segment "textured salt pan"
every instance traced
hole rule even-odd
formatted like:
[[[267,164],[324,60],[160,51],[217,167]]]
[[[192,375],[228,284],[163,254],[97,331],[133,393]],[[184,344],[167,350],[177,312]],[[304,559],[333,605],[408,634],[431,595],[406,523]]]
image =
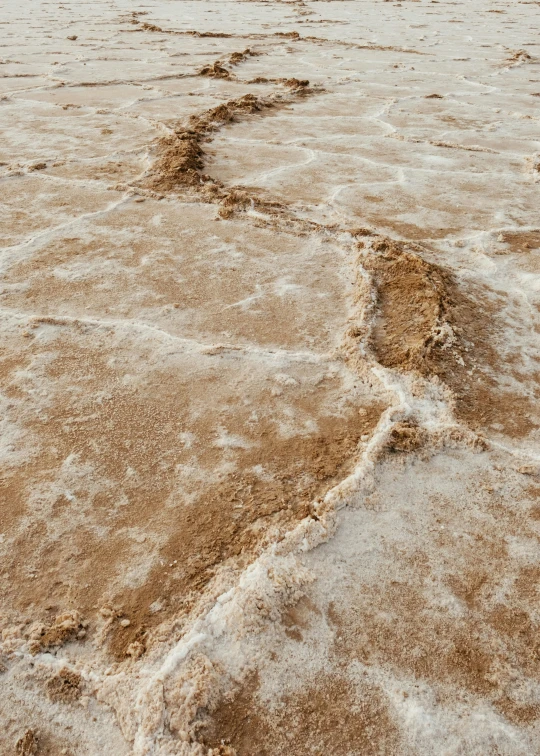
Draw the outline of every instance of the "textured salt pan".
[[[539,10],[535,3],[355,2],[149,2],[139,7],[120,0],[37,5],[9,0],[2,6],[0,47],[1,406],[0,549],[2,557],[0,750],[8,754],[367,754],[533,754],[538,751],[540,706],[538,636],[538,477],[539,183],[538,94],[540,90]]]

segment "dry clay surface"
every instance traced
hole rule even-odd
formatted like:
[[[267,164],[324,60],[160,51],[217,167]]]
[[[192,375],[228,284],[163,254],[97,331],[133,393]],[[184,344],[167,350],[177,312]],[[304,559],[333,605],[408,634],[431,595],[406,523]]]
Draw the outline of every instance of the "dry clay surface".
[[[540,753],[540,55],[538,2],[411,0],[404,1],[110,0],[1,1],[0,18],[0,754],[31,756],[433,756],[530,756]]]

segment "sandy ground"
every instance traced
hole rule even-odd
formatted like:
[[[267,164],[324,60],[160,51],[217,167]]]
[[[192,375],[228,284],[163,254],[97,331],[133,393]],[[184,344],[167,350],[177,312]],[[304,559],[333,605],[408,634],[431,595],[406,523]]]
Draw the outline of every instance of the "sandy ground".
[[[540,284],[540,6],[538,2],[407,0],[278,1],[184,0],[3,1],[0,5],[0,555],[0,753],[28,756],[372,756],[519,756],[540,754]]]

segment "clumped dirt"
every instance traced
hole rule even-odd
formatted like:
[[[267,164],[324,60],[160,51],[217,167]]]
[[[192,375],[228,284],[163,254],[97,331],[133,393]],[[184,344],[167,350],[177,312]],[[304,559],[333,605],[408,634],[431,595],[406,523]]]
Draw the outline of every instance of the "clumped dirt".
[[[230,100],[197,116],[192,116],[187,127],[178,126],[173,133],[161,139],[158,145],[158,158],[154,165],[150,176],[144,181],[144,185],[154,190],[168,192],[184,187],[199,187],[210,179],[201,174],[204,164],[204,153],[201,144],[211,138],[212,133],[241,116],[260,112],[273,106],[272,102],[248,94],[240,98]]]
[[[508,231],[501,234],[501,241],[507,245],[511,253],[525,253],[531,250],[540,250],[540,230],[533,230],[531,231]]]
[[[310,81],[306,79],[301,80],[294,77],[288,78],[268,78],[259,76],[247,82],[256,84],[267,83],[281,84],[285,87],[294,91],[298,94],[305,94],[312,91],[308,89]]]
[[[271,709],[257,697],[259,682],[256,676],[252,677],[230,701],[222,701],[213,715],[211,722],[203,731],[203,741],[216,754],[235,756],[303,756],[307,753],[328,754],[335,756],[348,756],[352,753],[370,755],[399,754],[400,737],[387,702],[377,686],[364,683],[358,687],[343,674],[332,674],[320,674],[298,692],[276,696]]]
[[[447,308],[447,289],[443,270],[426,262],[399,243],[391,240],[379,239],[373,243],[371,253],[360,262],[372,275],[377,297],[377,316],[371,333],[371,345],[375,353],[377,361],[385,367],[424,371],[433,350],[444,336],[441,329],[446,320]]]
[[[215,78],[229,79],[233,77],[232,72],[225,68],[221,60],[217,60],[212,64],[203,67],[198,75]],[[243,52],[233,52],[229,57],[228,61],[229,65],[234,66],[238,65],[257,53],[253,52],[247,47]]]
[[[33,639],[29,646],[31,653],[36,654],[42,650],[60,647],[67,642],[77,637],[85,637],[87,624],[78,612],[74,611],[70,611],[65,613],[58,615],[52,624],[48,626],[44,626],[37,631],[37,637]]]
[[[137,26],[137,28],[130,31],[142,32],[144,31],[179,36],[192,36],[200,38],[231,38],[232,34],[221,32],[200,32],[193,30],[184,31],[165,29],[155,24],[148,22],[141,22],[137,16],[146,15],[146,12],[132,12],[131,16],[127,20],[133,25]]]
[[[205,66],[200,70],[199,75],[204,76],[211,78],[220,78],[227,79],[231,78],[231,73],[228,69],[224,68],[220,61],[217,61],[212,64]]]
[[[505,371],[511,376],[514,369],[509,358],[505,361],[501,356],[499,341],[503,329],[498,314],[504,302],[497,293],[470,284],[467,288],[441,266],[428,262],[401,242],[382,238],[374,241],[370,252],[360,258],[361,264],[371,275],[376,294],[375,317],[368,342],[378,362],[388,368],[417,372],[426,377],[437,375],[454,393],[456,416],[476,430],[495,425],[512,437],[525,437],[536,425],[530,414],[535,412],[535,400],[525,395],[502,389],[499,376]]]
[[[531,55],[526,51],[521,49],[512,52],[509,54],[505,61],[506,64],[518,64],[527,62],[533,59]]]
[[[82,679],[80,675],[74,671],[67,668],[62,668],[58,673],[48,680],[46,687],[49,698],[55,702],[68,703],[72,703],[81,697],[81,683]]]
[[[263,211],[270,216],[284,212],[284,203],[264,196],[264,192],[252,187],[248,190],[240,186],[227,187],[221,182],[203,172],[206,157],[202,144],[211,141],[215,132],[224,126],[235,121],[239,117],[258,113],[286,102],[280,95],[264,99],[251,94],[247,94],[240,98],[231,100],[216,107],[190,118],[187,126],[180,125],[170,134],[158,141],[157,149],[158,156],[148,176],[140,182],[139,186],[160,192],[176,192],[187,189],[198,193],[201,199],[218,205],[218,215],[224,219],[230,218],[235,212],[244,211],[250,207]],[[306,96],[314,91],[308,87],[310,81],[294,79],[272,79],[287,87],[293,96]],[[230,73],[217,62],[201,71],[201,75],[228,79]],[[247,51],[235,55],[255,54]]]
[[[38,756],[39,741],[36,732],[30,729],[25,732],[25,734],[17,741],[15,751],[18,756]]]
[[[149,23],[144,21],[141,25],[141,30],[146,31],[164,33],[164,30],[160,27],[154,24]],[[136,19],[133,23],[137,23]]]
[[[411,421],[406,422],[398,422],[394,424],[388,438],[387,447],[391,452],[409,452],[417,450],[423,446],[427,438],[427,432],[421,427]]]
[[[296,78],[290,78],[283,80],[279,80],[284,86],[294,90],[307,88],[309,85],[309,80],[300,80]]]

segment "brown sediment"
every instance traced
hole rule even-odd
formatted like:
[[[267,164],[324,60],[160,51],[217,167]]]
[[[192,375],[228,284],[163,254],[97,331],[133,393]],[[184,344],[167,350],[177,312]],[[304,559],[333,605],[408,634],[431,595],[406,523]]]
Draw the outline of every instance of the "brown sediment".
[[[238,52],[233,52],[229,57],[229,63],[232,65],[238,65],[246,60],[250,57],[257,55],[257,53],[253,52],[250,48],[246,48],[244,51]]]
[[[242,211],[251,206],[271,214],[283,211],[284,203],[263,197],[257,188],[227,187],[207,174],[202,173],[205,163],[205,154],[202,143],[211,141],[213,133],[242,116],[255,114],[288,102],[279,95],[264,99],[251,94],[247,94],[240,98],[230,100],[223,104],[190,118],[187,126],[180,126],[158,142],[158,158],[152,167],[150,175],[140,182],[140,186],[161,192],[177,191],[182,188],[197,191],[204,200],[218,204],[220,218],[229,218],[237,211]],[[308,88],[309,80],[275,79],[291,90],[291,96],[305,96],[315,91]],[[222,76],[213,66],[211,75]],[[228,72],[224,69],[223,77],[227,78]]]
[[[443,140],[430,140],[429,143],[434,146],[439,147],[451,149],[456,149],[471,152],[477,152],[494,154],[498,154],[497,151],[489,148],[475,145],[465,145],[457,143],[447,141]]]
[[[311,514],[312,502],[327,492],[350,468],[356,456],[356,448],[361,436],[374,429],[383,407],[374,406],[353,412],[350,418],[321,418],[320,431],[312,436],[277,439],[270,427],[260,430],[261,447],[241,452],[237,471],[224,477],[222,481],[197,497],[197,505],[183,508],[171,517],[169,540],[160,552],[161,560],[167,566],[155,566],[142,587],[130,593],[124,590],[118,599],[122,604],[123,614],[131,620],[128,627],[114,626],[109,647],[119,660],[141,649],[147,631],[163,620],[164,614],[184,614],[211,579],[217,566],[233,558],[246,565],[270,540],[278,539],[298,521]],[[264,479],[250,470],[258,463],[263,465],[267,473]],[[161,602],[165,611],[152,613],[151,606]]]
[[[226,79],[231,78],[231,72],[222,66],[220,62],[216,61],[215,63],[205,66],[200,70],[199,75],[204,76],[211,78],[221,78]]]
[[[74,671],[67,668],[62,668],[59,672],[49,679],[46,686],[48,695],[51,700],[55,702],[66,703],[72,703],[81,697],[81,684],[82,680],[81,675]]]
[[[205,66],[200,70],[199,75],[214,78],[230,79],[232,75],[231,71],[225,68],[221,60],[217,60],[212,64]],[[241,52],[234,52],[229,56],[228,63],[233,66],[240,64],[247,59],[247,58],[256,54],[248,48]]]
[[[28,643],[33,654],[85,637],[87,616],[90,634],[101,624],[100,608],[112,607],[108,633],[113,654],[119,659],[142,654],[146,648],[148,632],[173,614],[183,617],[222,564],[242,570],[267,543],[311,513],[311,503],[347,474],[357,458],[357,445],[362,436],[372,432],[386,406],[379,403],[348,402],[332,411],[334,393],[341,383],[330,379],[328,388],[286,387],[283,408],[309,420],[309,428],[296,421],[291,434],[280,431],[281,402],[271,385],[255,383],[247,392],[248,404],[236,406],[215,371],[222,362],[204,366],[205,376],[182,375],[176,370],[149,372],[138,390],[123,386],[120,374],[110,363],[109,331],[88,340],[88,330],[59,318],[39,318],[39,327],[62,328],[61,351],[47,366],[42,379],[49,395],[47,411],[21,417],[28,438],[39,453],[4,474],[2,483],[1,531],[13,534],[12,556],[5,559],[4,594],[16,623],[22,617],[43,624],[29,627]],[[16,374],[27,363],[19,358],[2,363],[4,393],[14,402],[25,396],[18,388]],[[71,483],[62,483],[62,463],[71,457],[84,475]],[[127,587],[122,576],[142,561],[148,563],[134,587]],[[216,444],[219,428],[242,440],[242,446],[229,448]],[[40,503],[22,532],[16,529],[34,500]],[[192,447],[183,440],[184,430],[194,436]],[[217,393],[216,403],[207,407],[209,392]],[[261,416],[253,422],[253,397]]]
[[[15,750],[17,756],[38,756],[39,740],[35,731],[29,728],[17,742]]]
[[[247,82],[255,84],[266,83],[275,83],[280,84],[290,89],[299,91],[304,90],[304,94],[308,92],[310,93],[314,90],[308,90],[310,81],[306,79],[302,80],[294,77],[290,78],[275,78],[257,77]]]
[[[536,400],[532,397],[502,389],[497,378],[504,366],[512,376],[511,360],[502,361],[498,341],[503,328],[498,313],[502,305],[496,293],[477,286],[459,284],[452,274],[441,266],[426,261],[404,243],[386,239],[374,241],[370,253],[361,255],[361,263],[371,274],[376,293],[376,312],[368,341],[378,362],[388,368],[417,372],[425,377],[438,376],[453,391],[456,416],[476,430],[498,424],[506,435],[524,437],[537,426],[530,414],[535,412]]]
[[[504,560],[503,554],[489,555],[484,565],[490,573],[489,578],[471,571],[468,577],[460,577],[456,595],[466,601],[468,610],[461,619],[435,607],[411,580],[395,581],[369,589],[365,588],[367,599],[361,606],[362,621],[356,623],[354,613],[334,613],[333,620],[337,630],[335,651],[338,659],[357,660],[366,665],[391,670],[396,674],[411,676],[414,681],[424,680],[436,686],[440,696],[450,694],[447,686],[457,686],[473,694],[484,696],[498,708],[509,708],[508,684],[516,671],[535,678],[540,671],[540,658],[537,637],[538,627],[527,611],[501,605],[491,610],[486,599],[494,589],[499,575],[498,568]],[[482,555],[477,561],[482,563]]]
[[[290,79],[278,80],[278,81],[288,88],[293,89],[301,89],[305,88],[309,86],[309,80],[300,80],[296,78],[288,78]]]
[[[250,93],[238,99],[233,99],[190,119],[188,128],[180,126],[171,134],[161,139],[158,146],[159,157],[152,169],[152,174],[143,182],[146,187],[160,191],[173,191],[185,186],[196,187],[210,180],[200,172],[204,166],[204,152],[200,144],[209,138],[212,133],[226,124],[235,120],[238,116],[256,113],[273,106],[273,102],[261,99]]]
[[[393,425],[387,441],[387,448],[393,452],[403,452],[407,453],[419,449],[425,442],[427,438],[426,430],[411,421],[406,422],[398,422]]]
[[[142,11],[141,13],[132,13],[132,18],[128,19],[130,24],[137,25],[137,29],[128,31],[143,31],[154,32],[171,35],[182,36],[193,36],[201,38],[229,38],[236,35],[221,32],[200,32],[193,30],[184,31],[165,29],[155,24],[148,22],[140,22],[136,16],[139,15],[143,15]]]
[[[422,258],[406,249],[405,245],[388,239],[379,239],[373,242],[370,254],[360,257],[362,266],[370,272],[375,287],[377,300],[377,315],[371,332],[370,343],[378,362],[385,367],[426,372],[428,360],[438,341],[446,337],[441,329],[446,320],[447,296],[444,273],[441,268],[425,262]]]
[[[517,64],[526,62],[532,60],[532,56],[526,51],[522,49],[511,52],[505,60],[505,64]]]
[[[540,249],[540,230],[523,231],[517,230],[515,231],[505,231],[500,235],[501,241],[508,245],[510,252],[515,253],[527,252],[531,250],[535,250]]]
[[[271,708],[258,697],[259,679],[254,674],[232,698],[219,704],[210,721],[202,730],[202,739],[213,755],[226,754],[233,756],[301,756],[309,752],[346,756],[352,753],[373,756],[377,754],[390,756],[399,752],[401,739],[388,702],[379,686],[365,682],[358,684],[347,678],[345,671],[334,673],[320,673],[295,693],[279,694],[273,698]]]
[[[65,643],[77,637],[85,637],[87,624],[78,611],[69,611],[57,616],[53,623],[49,626],[44,626],[36,632],[37,637],[33,638],[29,646],[31,653],[36,654],[40,651],[60,647]]]

